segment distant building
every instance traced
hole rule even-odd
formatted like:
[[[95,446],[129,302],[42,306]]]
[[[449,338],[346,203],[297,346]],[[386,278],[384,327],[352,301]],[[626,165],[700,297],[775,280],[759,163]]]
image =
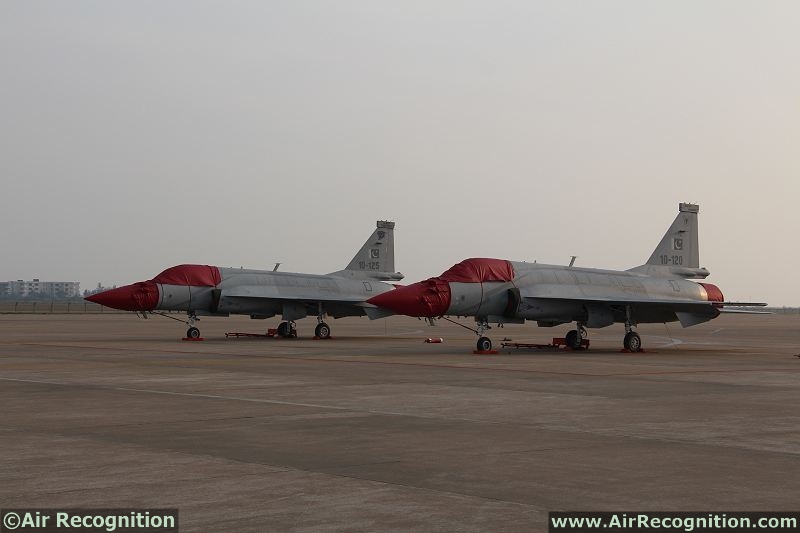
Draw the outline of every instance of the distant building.
[[[30,281],[19,280],[4,282],[0,282],[0,295],[23,298],[36,297],[44,297],[56,299],[80,297],[80,282],[44,281],[35,278]]]
[[[100,293],[109,290],[116,288],[116,284],[112,287],[105,287],[100,283],[98,283],[96,288],[91,290],[86,290],[82,293],[84,297]]]

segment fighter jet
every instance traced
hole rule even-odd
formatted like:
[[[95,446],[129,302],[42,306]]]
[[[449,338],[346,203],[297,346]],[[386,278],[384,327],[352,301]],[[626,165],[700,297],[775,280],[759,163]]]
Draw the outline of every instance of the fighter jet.
[[[150,280],[119,287],[86,297],[86,300],[116,309],[156,314],[165,311],[187,311],[187,338],[200,338],[200,331],[196,325],[199,316],[227,316],[231,314],[243,314],[255,319],[266,319],[281,313],[283,320],[277,328],[277,335],[285,337],[296,336],[295,320],[309,316],[317,316],[315,336],[323,339],[331,336],[331,328],[324,320],[325,314],[334,318],[367,315],[371,320],[393,314],[366,302],[370,297],[394,289],[390,282],[400,281],[404,276],[394,269],[394,222],[378,221],[377,227],[345,269],[325,275],[282,272],[276,270],[257,270],[188,264],[168,268]]]
[[[767,304],[725,302],[721,290],[713,284],[688,281],[692,279],[705,279],[710,271],[699,267],[698,224],[699,205],[680,203],[678,215],[646,263],[626,271],[620,271],[542,264],[483,258],[466,259],[438,276],[374,296],[367,302],[399,314],[418,317],[466,316],[475,317],[478,351],[491,351],[492,341],[485,335],[490,323],[521,323],[534,319],[540,327],[550,327],[574,322],[578,326],[565,334],[566,345],[580,350],[587,335],[586,328],[600,328],[624,322],[625,331],[623,347],[635,353],[642,349],[642,340],[633,328],[639,323],[663,323],[677,321],[687,327],[708,321],[727,311],[724,306],[763,306]]]

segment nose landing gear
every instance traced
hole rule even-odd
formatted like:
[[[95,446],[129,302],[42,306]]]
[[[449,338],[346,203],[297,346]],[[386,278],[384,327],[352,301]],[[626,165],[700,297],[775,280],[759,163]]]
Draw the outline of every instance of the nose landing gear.
[[[199,327],[194,326],[199,320],[194,311],[190,311],[187,313],[187,317],[186,324],[189,326],[186,333],[186,339],[195,340],[201,339]]]
[[[482,352],[488,352],[492,350],[492,340],[484,335],[487,330],[491,328],[486,320],[477,322],[476,332],[479,337],[476,345],[477,351]]]

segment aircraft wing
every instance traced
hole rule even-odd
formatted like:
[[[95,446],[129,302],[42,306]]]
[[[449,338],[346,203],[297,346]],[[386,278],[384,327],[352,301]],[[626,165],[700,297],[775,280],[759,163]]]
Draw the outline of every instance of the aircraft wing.
[[[714,302],[702,301],[685,298],[650,298],[645,294],[634,292],[627,293],[620,291],[613,295],[595,294],[583,291],[578,286],[566,286],[539,284],[535,286],[524,287],[520,289],[520,297],[524,299],[540,299],[587,302],[627,305],[634,304],[641,304],[701,306],[705,307],[709,306]]]
[[[728,310],[723,307],[733,303],[725,302],[702,301],[684,298],[650,298],[645,294],[628,294],[620,293],[609,296],[576,294],[572,287],[560,287],[561,291],[551,290],[541,286],[522,289],[519,294],[523,302],[534,305],[540,304],[544,301],[559,302],[577,302],[592,307],[615,308],[629,306],[633,309],[634,316],[647,316],[650,321],[661,321],[652,319],[661,316],[666,322],[669,315],[673,316],[672,321],[676,318],[686,327],[707,321],[717,316],[722,312],[741,312],[755,314],[764,313],[759,311],[735,310]],[[767,305],[758,303],[749,305]],[[555,294],[563,291],[563,295]]]
[[[758,302],[725,302],[707,301],[684,298],[651,298],[644,294],[634,292],[628,293],[620,292],[611,296],[588,294],[573,286],[550,286],[543,284],[520,289],[520,298],[545,299],[590,302],[625,305],[631,304],[685,307],[707,307],[711,306],[717,308],[728,306],[737,307],[764,307],[768,303]]]
[[[323,302],[335,302],[357,304],[365,301],[364,296],[352,294],[348,294],[322,287],[313,288],[309,287],[263,286],[239,286],[228,289],[223,289],[222,296],[226,298],[260,299]]]
[[[279,312],[283,313],[284,317],[290,315],[301,318],[309,314],[315,314],[318,305],[323,304],[326,312],[335,317],[365,314],[372,320],[393,315],[395,313],[366,302],[364,295],[329,287],[275,286],[244,285],[221,290],[217,309],[223,312],[248,312],[252,314],[271,316]]]

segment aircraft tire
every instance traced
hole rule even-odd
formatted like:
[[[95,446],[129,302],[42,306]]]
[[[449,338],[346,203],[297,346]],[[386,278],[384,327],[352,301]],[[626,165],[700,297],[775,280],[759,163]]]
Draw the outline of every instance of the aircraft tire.
[[[279,324],[277,330],[277,334],[281,337],[285,338],[289,336],[290,334],[290,327],[289,323],[284,321]]]
[[[329,325],[323,322],[321,322],[316,326],[315,331],[315,336],[321,339],[328,339],[331,334],[331,330]]]
[[[630,332],[625,335],[623,343],[625,349],[631,352],[640,352],[642,348],[642,342],[640,336],[635,332]]]
[[[487,337],[480,337],[477,342],[477,351],[490,351],[492,348],[492,344],[491,340]]]
[[[577,330],[571,330],[566,334],[565,339],[566,344],[570,349],[578,350],[582,348],[581,338],[579,336]]]
[[[200,330],[196,327],[189,327],[186,334],[187,338],[195,339],[200,337]]]

